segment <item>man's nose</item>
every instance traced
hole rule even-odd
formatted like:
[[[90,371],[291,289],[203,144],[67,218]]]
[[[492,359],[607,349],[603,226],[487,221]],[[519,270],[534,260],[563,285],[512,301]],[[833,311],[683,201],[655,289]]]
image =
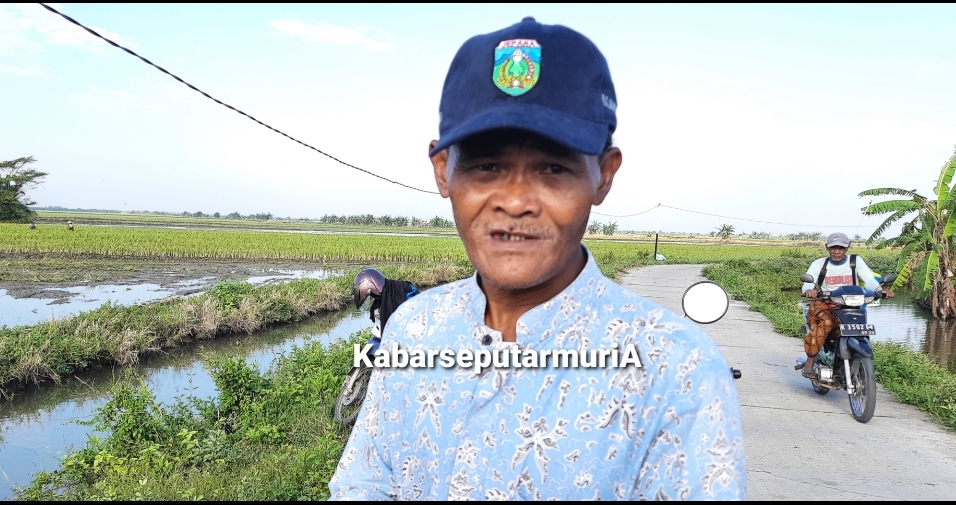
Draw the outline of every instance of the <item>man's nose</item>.
[[[536,215],[542,211],[538,192],[533,180],[521,171],[514,171],[506,179],[496,192],[494,203],[495,210],[501,210],[513,217],[520,217],[526,215]]]

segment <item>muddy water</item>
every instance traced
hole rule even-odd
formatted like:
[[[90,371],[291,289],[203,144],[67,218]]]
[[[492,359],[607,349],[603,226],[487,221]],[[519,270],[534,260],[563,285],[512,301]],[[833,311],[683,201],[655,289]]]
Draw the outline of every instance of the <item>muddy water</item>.
[[[82,373],[63,381],[59,386],[49,385],[20,391],[12,401],[0,403],[0,500],[12,497],[14,487],[28,484],[37,471],[55,469],[69,447],[81,448],[92,431],[89,427],[76,424],[71,421],[92,419],[94,410],[106,403],[106,395],[120,373],[120,369],[103,368]],[[143,359],[137,367],[160,402],[172,403],[178,395],[210,398],[218,394],[211,378],[199,355],[214,357],[239,354],[258,365],[263,372],[276,357],[303,343],[318,342],[325,345],[337,339],[344,339],[354,332],[371,325],[366,315],[353,310],[319,316],[308,321],[249,336],[226,337],[149,356]]]
[[[900,343],[913,350],[927,354],[932,360],[956,374],[956,321],[943,321],[932,318],[909,299],[903,297],[889,300],[882,300],[879,306],[868,308],[868,322],[876,325],[877,334],[873,341],[890,341]]]
[[[189,295],[212,285],[218,280],[214,275],[200,278],[180,281],[161,285],[156,283],[83,285],[57,288],[42,291],[38,297],[16,298],[9,295],[5,289],[0,289],[0,327],[9,326],[31,325],[47,321],[53,318],[59,319],[95,309],[109,301],[115,304],[129,305],[144,303],[178,295]],[[247,281],[256,286],[278,281],[307,278],[320,279],[338,272],[324,269],[312,270],[268,270],[259,275],[249,277]]]

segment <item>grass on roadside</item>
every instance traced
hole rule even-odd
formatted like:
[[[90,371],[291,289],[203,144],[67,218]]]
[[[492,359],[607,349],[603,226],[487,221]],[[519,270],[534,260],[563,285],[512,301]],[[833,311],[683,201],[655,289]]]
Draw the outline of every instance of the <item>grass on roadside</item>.
[[[901,402],[916,406],[950,428],[956,429],[956,375],[941,367],[924,354],[914,352],[897,343],[874,342],[874,365],[878,382],[896,395]]]
[[[807,258],[794,257],[791,253],[790,257],[753,261],[735,260],[706,266],[703,273],[706,277],[722,285],[729,293],[751,305],[751,309],[762,313],[768,318],[777,332],[787,336],[804,338],[802,314],[796,304],[800,297],[801,282],[797,278],[805,272],[808,264]],[[908,349],[898,344],[874,342],[874,365],[878,381],[888,390],[894,393],[901,402],[915,406],[931,415],[945,426],[956,429],[956,376],[932,361],[925,355]],[[882,260],[866,258],[875,270],[885,267]]]

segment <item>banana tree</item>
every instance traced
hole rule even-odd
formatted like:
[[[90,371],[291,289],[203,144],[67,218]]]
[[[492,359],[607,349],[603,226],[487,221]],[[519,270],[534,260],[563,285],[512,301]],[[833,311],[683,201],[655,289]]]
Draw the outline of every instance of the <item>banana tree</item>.
[[[897,266],[898,277],[892,287],[896,290],[911,281],[929,295],[928,304],[935,316],[944,319],[956,317],[956,288],[953,269],[954,265],[953,257],[956,227],[956,192],[951,185],[956,167],[956,152],[941,169],[934,189],[935,199],[930,199],[912,190],[896,188],[876,188],[861,192],[858,196],[900,196],[905,198],[872,203],[862,210],[865,215],[890,215],[875,229],[866,243],[877,242],[877,249],[889,247],[901,248]],[[890,226],[909,217],[903,224],[899,236],[877,240]]]
[[[724,241],[729,241],[731,237],[735,230],[735,226],[725,223],[716,229],[716,235]]]

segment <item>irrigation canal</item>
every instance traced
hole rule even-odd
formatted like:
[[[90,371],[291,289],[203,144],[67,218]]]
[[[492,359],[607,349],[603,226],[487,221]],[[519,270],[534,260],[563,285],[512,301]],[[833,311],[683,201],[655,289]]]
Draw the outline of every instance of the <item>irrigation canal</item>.
[[[22,390],[11,402],[0,402],[0,499],[10,498],[16,485],[26,485],[37,471],[57,468],[61,458],[69,447],[81,448],[92,433],[90,428],[72,421],[90,420],[95,410],[106,402],[106,396],[120,370],[107,367],[88,371],[66,379],[59,386],[47,385]],[[307,342],[331,343],[369,325],[366,316],[355,311],[342,311],[250,336],[226,337],[147,356],[136,366],[159,401],[169,403],[182,394],[211,398],[217,391],[208,372],[204,368],[201,356],[244,355],[264,371],[278,355]],[[871,308],[870,321],[876,325],[879,334],[875,339],[898,341],[929,356],[956,374],[956,322],[943,322],[927,318],[921,310],[905,299],[895,299]],[[65,314],[94,308],[112,296],[120,303],[141,303],[139,295],[151,299],[165,297],[171,294],[152,285],[138,285],[127,291],[128,286],[102,286],[84,287],[78,298],[59,304]],[[290,277],[322,277],[324,272],[297,272],[275,272],[281,275],[250,279],[256,282],[267,282]],[[50,300],[27,299],[16,313],[18,318],[32,319],[29,302],[49,309]],[[676,299],[670,305],[679,307],[679,296],[685,286],[672,286],[676,289],[668,296]],[[182,289],[193,288],[207,279],[199,279],[176,287]],[[13,306],[3,298],[5,310]],[[15,311],[4,310],[12,318]]]
[[[95,410],[106,402],[106,396],[121,372],[120,368],[103,367],[65,378],[59,386],[50,384],[20,391],[11,402],[0,402],[0,500],[12,498],[14,486],[26,486],[37,471],[57,469],[60,460],[69,447],[81,448],[93,432],[91,428],[74,422],[92,419]],[[211,377],[203,365],[203,357],[242,355],[250,362],[256,363],[264,372],[276,357],[285,353],[295,346],[316,342],[326,345],[370,325],[367,315],[351,310],[322,315],[304,322],[292,324],[249,336],[225,337],[149,355],[141,360],[137,368],[158,400],[164,403],[172,403],[178,395],[212,398],[217,392]]]

